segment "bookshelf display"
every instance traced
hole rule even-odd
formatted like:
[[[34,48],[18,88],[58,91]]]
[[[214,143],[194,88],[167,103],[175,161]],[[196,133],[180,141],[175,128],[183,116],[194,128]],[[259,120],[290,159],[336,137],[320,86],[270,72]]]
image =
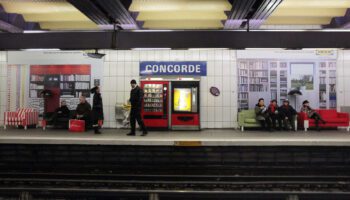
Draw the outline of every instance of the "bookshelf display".
[[[89,98],[90,97],[91,79],[91,65],[32,65],[30,67],[29,90],[29,105],[39,110],[40,115],[42,115],[44,111],[44,107],[46,112],[52,112],[59,106],[59,102],[64,99],[67,103],[68,109],[74,110],[79,102],[79,98],[82,94]],[[44,100],[43,96],[40,94],[44,90],[48,90],[52,92],[52,95]]]
[[[280,94],[279,95],[279,100],[280,98],[279,104],[282,104],[283,100],[287,99],[288,97],[288,67],[286,62],[281,62],[279,68],[279,90]]]
[[[332,109],[336,109],[336,63],[334,62],[321,62],[319,65],[319,107],[322,109],[328,109],[326,108]]]

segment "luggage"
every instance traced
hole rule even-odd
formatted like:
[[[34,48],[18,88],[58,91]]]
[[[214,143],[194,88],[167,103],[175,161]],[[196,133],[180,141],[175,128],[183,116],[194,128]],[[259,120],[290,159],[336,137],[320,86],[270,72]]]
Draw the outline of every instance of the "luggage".
[[[85,122],[84,120],[80,120],[72,119],[70,120],[69,121],[69,131],[72,132],[84,132],[85,130]]]

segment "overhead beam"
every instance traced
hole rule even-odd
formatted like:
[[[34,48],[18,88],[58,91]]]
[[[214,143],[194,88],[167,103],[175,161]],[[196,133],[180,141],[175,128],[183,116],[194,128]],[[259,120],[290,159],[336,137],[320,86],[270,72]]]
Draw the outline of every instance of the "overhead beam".
[[[113,32],[59,32],[37,33],[4,33],[0,34],[0,50],[14,50],[32,48],[49,48],[72,49],[109,49],[113,48],[112,41],[115,41],[115,47],[119,49],[144,48],[171,48],[175,49],[192,48],[230,48],[234,49],[253,48],[289,48],[293,49],[302,48],[350,48],[350,32],[316,32],[312,31],[298,32],[276,32],[254,31],[250,32],[217,30],[219,31],[122,31],[118,31],[116,40],[112,40]]]

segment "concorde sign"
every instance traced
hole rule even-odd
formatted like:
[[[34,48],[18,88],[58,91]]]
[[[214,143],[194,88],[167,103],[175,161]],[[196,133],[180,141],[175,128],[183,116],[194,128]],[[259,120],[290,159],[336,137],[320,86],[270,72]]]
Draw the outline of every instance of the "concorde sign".
[[[206,76],[207,73],[206,66],[207,63],[204,61],[144,61],[140,62],[140,75],[143,76],[157,75],[162,76],[166,75],[170,76],[175,75],[180,75],[201,76]]]

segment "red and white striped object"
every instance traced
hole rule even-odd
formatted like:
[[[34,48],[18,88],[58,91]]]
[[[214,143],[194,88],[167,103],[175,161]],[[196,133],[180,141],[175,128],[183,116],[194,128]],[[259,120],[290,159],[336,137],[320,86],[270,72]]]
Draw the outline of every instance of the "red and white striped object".
[[[4,115],[4,127],[6,130],[6,126],[23,126],[26,130],[28,125],[37,125],[38,123],[39,114],[37,110],[33,108],[20,108],[15,112],[5,112]]]

